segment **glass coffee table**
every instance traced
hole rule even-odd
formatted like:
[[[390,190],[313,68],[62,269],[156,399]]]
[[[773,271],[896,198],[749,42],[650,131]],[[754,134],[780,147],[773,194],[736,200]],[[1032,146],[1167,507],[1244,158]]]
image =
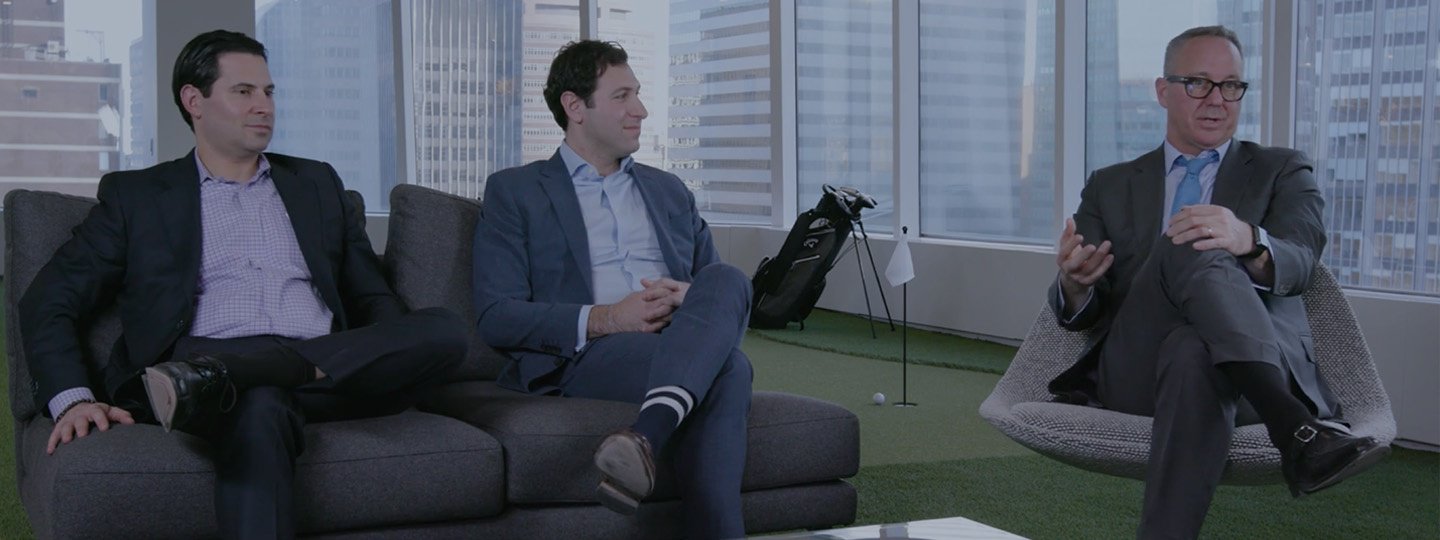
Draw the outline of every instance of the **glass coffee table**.
[[[785,534],[760,537],[766,540],[872,540],[887,539],[936,540],[1023,540],[1023,537],[962,517],[951,517],[902,523],[853,527],[840,529]]]

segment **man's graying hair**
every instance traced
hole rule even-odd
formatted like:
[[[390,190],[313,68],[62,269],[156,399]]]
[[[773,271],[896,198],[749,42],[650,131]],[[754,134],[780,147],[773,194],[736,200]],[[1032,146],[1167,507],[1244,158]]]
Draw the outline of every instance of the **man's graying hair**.
[[[1232,43],[1243,58],[1243,49],[1235,32],[1223,26],[1216,25],[1191,28],[1183,32],[1171,40],[1166,47],[1163,67],[1164,75],[1175,75],[1171,70],[1175,57],[1186,42],[1193,38],[1200,37],[1221,37]]]

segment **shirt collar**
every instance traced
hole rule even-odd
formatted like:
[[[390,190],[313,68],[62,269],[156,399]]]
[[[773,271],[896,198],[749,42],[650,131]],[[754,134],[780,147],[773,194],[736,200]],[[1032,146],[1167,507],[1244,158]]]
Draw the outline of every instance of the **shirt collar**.
[[[202,162],[197,152],[195,152],[195,161],[199,174],[201,185],[208,181],[235,183],[234,179],[227,179],[212,175]],[[258,158],[258,166],[255,173],[250,179],[251,184],[270,177],[270,173],[271,167],[265,155],[261,153]]]
[[[566,169],[572,180],[577,182],[588,180],[594,181],[603,180],[599,175],[594,166],[590,164],[570,147],[563,139],[558,151],[566,165]],[[619,172],[630,173],[634,163],[633,156],[626,156],[620,163]]]
[[[1163,143],[1163,148],[1167,174],[1175,166],[1175,162],[1178,157],[1184,155],[1177,149],[1166,139]],[[1233,138],[1214,149],[1218,155],[1217,164],[1223,161],[1230,146],[1233,141]],[[1192,159],[1198,156],[1186,156],[1187,158]]]

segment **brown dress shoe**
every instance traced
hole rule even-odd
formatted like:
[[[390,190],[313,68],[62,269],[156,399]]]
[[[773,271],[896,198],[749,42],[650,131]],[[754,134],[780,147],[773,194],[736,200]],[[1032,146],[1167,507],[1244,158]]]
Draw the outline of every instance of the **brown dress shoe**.
[[[1372,437],[1357,437],[1327,422],[1313,421],[1304,424],[1293,433],[1295,439],[1288,451],[1282,452],[1282,472],[1293,496],[1297,498],[1332,486],[1373,466],[1390,453],[1390,446],[1381,444]]]
[[[598,501],[613,511],[627,515],[637,512],[639,502],[653,492],[655,468],[650,444],[644,436],[628,428],[606,437],[594,453],[594,463],[602,474],[602,479],[596,490]]]

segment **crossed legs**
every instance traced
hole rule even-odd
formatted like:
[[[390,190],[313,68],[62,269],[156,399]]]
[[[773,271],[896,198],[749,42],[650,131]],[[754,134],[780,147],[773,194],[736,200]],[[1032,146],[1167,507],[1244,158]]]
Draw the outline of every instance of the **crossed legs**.
[[[237,389],[232,407],[186,430],[211,441],[216,467],[216,511],[222,536],[229,538],[287,538],[295,536],[293,479],[296,459],[304,450],[303,428],[306,423],[392,414],[408,408],[427,390],[442,382],[445,375],[464,357],[466,326],[458,316],[441,309],[418,310],[393,321],[303,341],[265,336],[221,340],[190,337],[178,343],[172,357],[180,360],[192,354],[231,354],[241,358],[284,346],[326,373],[329,377],[294,388],[259,386]]]
[[[692,538],[727,538],[743,536],[744,527],[740,504],[740,485],[745,463],[746,429],[753,374],[748,358],[737,348],[746,325],[750,293],[748,280],[740,270],[725,264],[707,266],[697,274],[683,304],[674,314],[671,325],[658,334],[631,333],[610,335],[594,340],[565,369],[560,384],[563,395],[650,404],[658,389],[678,389],[684,393],[674,401],[693,400],[685,414],[676,414],[682,421],[663,430],[647,424],[647,412],[664,412],[667,419],[671,405],[646,406],[632,429],[643,436],[639,445],[651,460],[661,452],[672,454],[686,516],[686,534]],[[646,493],[634,493],[639,499],[648,494],[647,482],[641,481]]]

